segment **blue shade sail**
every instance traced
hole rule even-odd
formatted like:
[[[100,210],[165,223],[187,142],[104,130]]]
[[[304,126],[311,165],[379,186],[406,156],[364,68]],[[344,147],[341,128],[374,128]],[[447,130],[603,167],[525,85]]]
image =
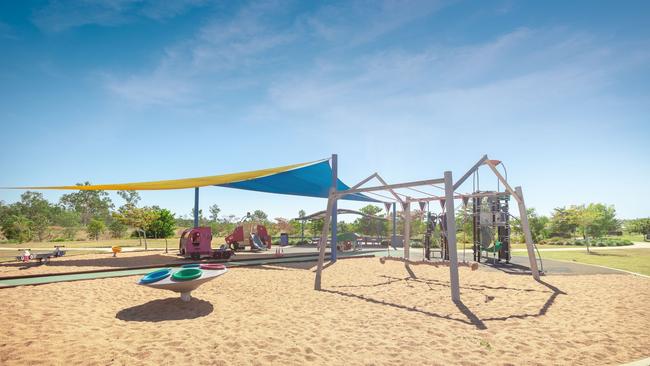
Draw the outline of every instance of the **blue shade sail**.
[[[262,177],[230,183],[217,185],[216,186],[271,193],[326,198],[328,197],[332,176],[332,171],[328,161],[326,160],[314,164]],[[371,202],[381,202],[359,193],[344,195],[341,199],[347,200]],[[346,190],[350,188],[340,180],[337,181],[337,190]]]

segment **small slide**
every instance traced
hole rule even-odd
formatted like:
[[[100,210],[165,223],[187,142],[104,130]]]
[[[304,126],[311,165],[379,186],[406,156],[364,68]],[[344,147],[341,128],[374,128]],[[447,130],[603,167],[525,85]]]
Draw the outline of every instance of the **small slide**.
[[[254,249],[261,250],[267,250],[267,248],[262,242],[259,237],[255,233],[251,233],[251,241]]]

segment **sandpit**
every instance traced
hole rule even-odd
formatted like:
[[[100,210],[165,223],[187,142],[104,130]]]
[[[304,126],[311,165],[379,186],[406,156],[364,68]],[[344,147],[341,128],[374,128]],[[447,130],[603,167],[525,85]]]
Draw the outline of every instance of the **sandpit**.
[[[195,290],[192,301],[185,303],[171,293],[136,285],[137,277],[130,277],[0,289],[0,365],[43,364],[117,365],[189,363],[199,365],[286,364],[292,365],[313,364],[441,365],[526,364],[614,365],[650,356],[650,318],[647,314],[650,292],[650,280],[629,275],[546,276],[540,284],[528,277],[481,270],[460,269],[462,305],[455,305],[449,300],[448,269],[391,262],[382,265],[377,258],[341,260],[324,270],[323,291],[313,291],[313,263],[232,269],[228,274]]]

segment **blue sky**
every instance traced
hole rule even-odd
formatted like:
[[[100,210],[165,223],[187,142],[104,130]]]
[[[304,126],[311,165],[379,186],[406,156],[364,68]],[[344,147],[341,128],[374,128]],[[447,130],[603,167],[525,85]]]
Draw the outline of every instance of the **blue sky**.
[[[325,2],[281,1],[243,2],[116,0],[76,1],[6,1],[0,3],[0,186],[66,184],[88,180],[96,184],[178,178],[233,172],[314,160],[339,153],[340,176],[350,185],[376,171],[391,182],[438,177],[447,169],[459,176],[484,154],[505,161],[511,183],[522,186],[529,205],[545,215],[555,207],[590,202],[614,204],[622,218],[649,216],[650,146],[650,3],[646,1],[605,2],[591,1],[409,1]],[[301,207],[309,212],[324,208],[325,200],[264,194],[217,188],[202,189],[202,209],[217,202],[225,214],[244,215],[247,210],[263,209],[273,217],[293,217]],[[192,190],[143,192],[143,204],[167,207],[182,215],[188,215],[194,202]],[[14,202],[21,192],[0,190],[0,201]],[[482,188],[492,188],[496,183],[485,170]],[[53,201],[66,192],[44,192]],[[354,208],[359,204],[346,203],[339,206]]]

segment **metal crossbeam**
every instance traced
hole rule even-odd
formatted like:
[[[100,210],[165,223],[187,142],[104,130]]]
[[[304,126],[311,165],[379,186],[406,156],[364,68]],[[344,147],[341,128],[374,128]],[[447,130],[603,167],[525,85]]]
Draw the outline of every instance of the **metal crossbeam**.
[[[357,193],[370,192],[376,191],[387,190],[412,187],[419,186],[444,183],[444,179],[434,179],[418,181],[409,182],[397,184],[393,184],[363,188],[350,189],[346,190],[342,190],[335,192],[335,195],[340,196]]]
[[[467,178],[473,173],[483,164],[488,160],[488,158],[487,154],[486,154],[456,182],[453,187],[454,191],[458,189]]]

